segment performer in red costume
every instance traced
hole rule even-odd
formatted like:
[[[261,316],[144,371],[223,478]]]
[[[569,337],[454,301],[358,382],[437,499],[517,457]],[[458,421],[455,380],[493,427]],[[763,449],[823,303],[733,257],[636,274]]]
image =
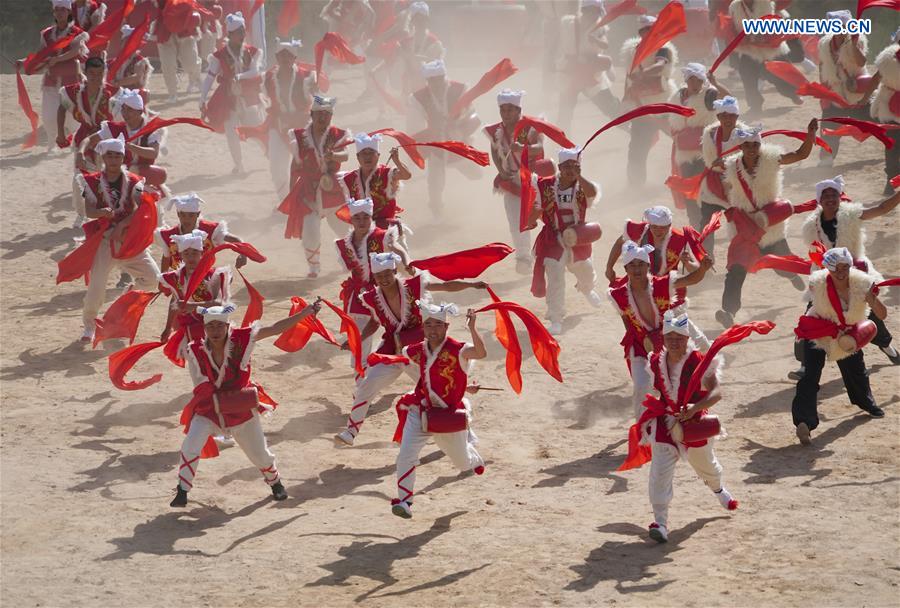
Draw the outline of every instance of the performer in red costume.
[[[686,271],[696,270],[697,263],[688,246],[688,240],[682,229],[672,228],[672,211],[664,206],[655,206],[645,210],[643,216],[644,221],[638,222],[627,220],[622,235],[615,242],[608,257],[605,275],[612,285],[617,279],[615,268],[625,242],[632,241],[641,245],[650,244],[655,248],[650,254],[650,271],[653,276],[662,276],[678,269],[679,264],[684,264]]]
[[[400,158],[398,148],[391,148],[388,158],[394,163],[395,167],[379,163],[381,138],[380,134],[370,136],[365,133],[359,133],[354,137],[358,169],[339,174],[339,182],[346,200],[372,199],[373,207],[372,219],[379,228],[399,227],[398,237],[404,241],[408,228],[400,222],[399,215],[404,210],[399,207],[396,201],[402,182],[411,179],[412,174]]]

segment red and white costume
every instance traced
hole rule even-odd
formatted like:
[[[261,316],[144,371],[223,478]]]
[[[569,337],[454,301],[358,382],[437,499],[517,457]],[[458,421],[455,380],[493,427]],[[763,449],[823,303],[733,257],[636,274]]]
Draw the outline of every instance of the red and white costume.
[[[427,3],[419,1],[411,3],[406,11],[407,21],[406,25],[398,40],[394,41],[391,48],[387,52],[398,59],[397,64],[402,67],[401,85],[402,91],[407,94],[423,87],[425,83],[421,69],[423,63],[445,59],[446,50],[440,39],[427,26],[427,21],[419,21],[416,15],[423,15],[426,20],[430,15],[430,8]]]
[[[223,20],[224,12],[218,0],[200,0],[199,4],[208,10],[213,15],[201,14],[200,36],[198,42],[198,55],[202,59],[207,57],[216,50],[219,40],[223,38],[224,34]]]
[[[827,269],[816,270],[809,276],[809,293],[811,306],[803,315],[828,320],[842,330],[866,320],[869,316],[870,311],[866,298],[875,280],[871,275],[850,267],[848,300],[844,301],[839,295]],[[861,351],[848,351],[840,346],[838,339],[828,336],[812,340],[816,348],[825,351],[828,360],[837,361],[855,355]]]
[[[876,68],[881,77],[881,81],[871,100],[870,112],[873,119],[880,123],[900,123],[900,34],[895,33],[892,43],[879,53],[875,61]],[[900,145],[897,141],[900,137],[897,131],[888,131],[889,136],[893,138],[895,143],[892,149],[885,148],[885,173],[888,180],[900,173]]]
[[[115,74],[108,74],[108,80],[115,85],[138,90],[146,103],[149,97],[148,83],[154,70],[149,59],[138,50],[131,55],[121,66]],[[120,30],[123,43],[133,34],[134,28],[126,24]],[[108,66],[116,59],[114,54],[108,62]]]
[[[732,0],[727,12],[731,18],[735,34],[742,32],[742,23],[744,19],[759,19],[766,15],[777,14],[774,0],[751,0],[750,7],[742,0]],[[762,41],[756,42],[746,39],[734,50],[737,55],[747,55],[759,63],[769,61],[789,53],[787,42],[782,42],[778,45],[774,46],[766,41],[764,36]]]
[[[396,199],[399,191],[401,183],[398,177],[399,169],[382,164],[375,167],[368,175],[364,176],[361,168],[339,174],[338,181],[346,201],[352,201],[370,199],[373,204],[373,220],[378,227],[383,228],[400,224],[399,214],[405,211],[398,206]],[[354,139],[357,154],[368,148],[378,153],[381,140],[381,135],[369,136],[364,133],[358,133]]]
[[[180,234],[180,225],[158,229],[156,233],[156,244],[162,249],[164,256],[170,259],[170,266],[162,270],[164,272],[178,268],[182,262],[177,243],[172,237]],[[205,233],[203,251],[205,252],[225,242],[225,238],[228,234],[226,221],[215,222],[200,218],[197,223],[197,229]]]
[[[93,98],[90,97],[86,83],[77,83],[60,88],[60,97],[62,106],[70,113],[79,126],[73,137],[73,150],[77,148],[86,137],[97,131],[103,121],[113,119],[112,106],[111,102],[119,88],[109,84],[104,84]]]
[[[106,15],[107,6],[94,0],[84,0],[80,3],[76,0],[72,4],[71,10],[74,23],[83,30],[88,32],[98,25],[105,19]]]
[[[650,255],[650,273],[654,276],[662,276],[678,270],[682,255],[688,247],[688,241],[682,229],[670,228],[666,236],[661,242],[657,242],[650,228],[651,224],[658,225],[671,225],[672,214],[670,210],[661,206],[647,209],[644,215],[645,221],[639,222],[627,220],[622,235],[623,242],[632,241],[640,245],[650,244],[654,248]]]
[[[678,52],[671,43],[666,43],[659,51],[643,60],[631,74],[631,80],[625,93],[625,102],[629,103],[634,107],[654,103],[665,103],[677,92],[677,86],[673,78],[675,66],[678,61]],[[624,42],[621,52],[624,64],[630,67],[638,45],[642,40],[639,35],[628,39]],[[661,57],[666,62],[664,67],[658,76],[645,76],[643,72],[652,67]]]
[[[152,186],[163,191],[166,175],[165,169],[154,164],[156,159],[140,157],[132,154],[130,150],[126,150],[125,163],[128,169],[147,179],[146,186]],[[98,132],[101,139],[117,138],[121,135],[127,139],[131,137],[147,124],[145,118],[138,127],[132,129],[125,122],[111,121],[103,121]],[[165,145],[167,130],[163,128],[142,136],[133,142],[140,147],[151,147],[157,144],[161,148]]]
[[[701,138],[701,152],[705,168],[711,168],[715,161],[719,159],[725,151],[733,147],[732,134],[725,138],[723,130],[719,122],[715,121],[704,128]],[[730,206],[728,195],[727,186],[722,174],[714,171],[709,171],[701,186],[700,195],[700,200],[708,205],[714,205],[724,209]],[[729,96],[714,102],[714,112],[739,115],[739,108],[737,100],[733,97]],[[746,130],[748,126],[738,120],[734,130]]]
[[[191,17],[180,23],[177,31],[170,30],[169,26],[173,20],[169,18],[169,24],[166,23],[165,15],[168,9],[166,4],[172,0],[160,0],[160,8],[159,15],[153,26],[153,32],[156,37],[160,64],[167,90],[171,99],[176,99],[178,92],[177,70],[179,63],[188,77],[188,91],[194,88],[199,88],[200,82],[201,59],[198,50],[198,44],[200,33],[200,13],[192,13]]]
[[[81,77],[81,61],[88,56],[86,43],[89,38],[89,34],[71,22],[61,31],[54,25],[41,31],[41,48],[46,48],[59,40],[75,35],[73,41],[67,46],[61,49],[50,57],[62,55],[76,48],[79,48],[79,55],[71,59],[46,67],[42,81],[42,94],[41,117],[48,140],[48,147],[55,146],[57,131],[57,111],[61,102],[61,92],[62,88],[80,83]]]
[[[857,105],[869,103],[863,93],[858,91],[857,79],[868,74],[865,65],[857,66],[852,62],[854,41],[851,36],[845,36],[842,42],[838,46],[833,34],[826,34],[818,41],[819,57],[819,78],[820,82],[852,104]],[[858,50],[866,57],[868,48],[867,39],[865,34],[860,34],[855,44]],[[823,106],[831,102],[822,101]]]

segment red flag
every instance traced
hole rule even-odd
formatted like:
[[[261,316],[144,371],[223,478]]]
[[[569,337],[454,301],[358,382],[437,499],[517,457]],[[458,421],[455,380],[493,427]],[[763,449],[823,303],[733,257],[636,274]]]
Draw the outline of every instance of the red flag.
[[[382,134],[396,139],[410,157],[414,164],[421,169],[425,169],[425,160],[415,148],[416,142],[412,137],[405,133],[392,128],[385,128],[369,133],[370,137],[376,134]]]
[[[750,271],[754,273],[764,269],[775,269],[802,275],[809,275],[811,271],[812,263],[811,261],[795,255],[790,255],[782,256],[769,254],[762,257],[753,265]]]
[[[40,119],[33,107],[22,77],[20,72],[17,68],[16,75],[18,102],[20,107],[31,124],[31,132],[22,145],[22,149],[28,149],[36,145],[38,138],[38,127]]]
[[[472,161],[481,166],[487,166],[490,164],[489,155],[485,152],[480,151],[462,142],[452,141],[426,142],[418,142],[410,144],[401,145],[400,147],[406,149],[407,147],[420,146],[432,147],[442,149]]]
[[[132,289],[118,297],[108,309],[102,318],[95,319],[96,330],[93,345],[94,349],[101,342],[108,339],[123,338],[128,339],[129,345],[133,343],[142,317],[148,305],[158,297],[160,293]]]
[[[177,124],[189,124],[209,130],[214,131],[212,127],[198,118],[191,118],[183,117],[167,119],[157,116],[151,120],[140,129],[133,135],[126,139],[127,142],[131,142],[139,138],[154,132],[159,129]]]
[[[237,269],[238,274],[241,276],[250,299],[249,303],[241,324],[242,327],[246,327],[255,321],[259,320],[263,314],[263,306],[264,298],[254,286],[250,283],[239,269]]]
[[[856,18],[859,19],[863,12],[871,8],[879,7],[888,8],[895,10],[900,10],[900,0],[858,0]]]
[[[687,30],[686,18],[683,5],[679,2],[673,1],[666,5],[658,14],[656,22],[652,25],[650,30],[638,45],[635,51],[633,61],[629,69],[629,73],[633,72],[646,58],[654,54],[669,41]]]
[[[99,24],[90,30],[90,37],[87,43],[87,47],[89,51],[95,51],[105,48],[113,36],[119,33],[125,18],[133,11],[135,0],[125,0],[124,4],[117,10],[110,14]]]
[[[828,122],[852,126],[863,132],[875,137],[884,144],[886,149],[892,149],[894,145],[893,141],[887,134],[887,129],[880,124],[869,121],[846,117],[840,117],[836,118],[825,118],[821,121]]]
[[[549,333],[540,320],[528,309],[514,302],[494,302],[476,311],[477,312],[486,312],[492,310],[503,310],[514,314],[525,324],[535,357],[541,366],[555,379],[559,382],[563,381],[558,361],[560,350],[559,344]]]
[[[125,381],[125,376],[143,356],[164,344],[163,342],[150,342],[130,346],[110,355],[108,367],[110,379],[115,387],[125,391],[140,390],[159,382],[162,378],[162,374],[156,374],[145,380],[134,382]]]
[[[529,116],[522,116],[516,126],[511,140],[516,141],[524,128],[531,127],[549,138],[557,144],[565,148],[574,148],[576,144],[570,140],[562,129],[553,124],[537,118]]]
[[[70,45],[77,36],[74,33],[69,36],[59,39],[50,45],[28,55],[22,62],[22,68],[26,75],[32,75],[42,68],[44,63],[49,59],[49,57],[58,51]]]
[[[649,104],[635,108],[608,122],[593,134],[582,147],[583,151],[595,138],[605,131],[609,129],[639,117],[648,115],[672,113],[687,117],[695,115],[695,111],[691,108],[675,104],[665,103],[659,103],[655,104]]]
[[[301,4],[300,0],[283,0],[281,10],[277,19],[277,31],[280,36],[287,37],[293,28],[300,24],[301,10]]]
[[[319,335],[328,342],[334,345],[338,345],[337,341],[328,329],[314,316],[308,316],[278,337],[274,343],[276,347],[286,352],[296,352],[304,348],[314,333]],[[307,306],[307,302],[302,298],[294,296],[290,299],[292,303],[289,316],[296,314]]]
[[[592,27],[591,32],[610,23],[619,17],[624,15],[633,14],[637,15],[646,14],[647,9],[637,5],[637,0],[622,0],[621,2],[609,8],[604,16]]]
[[[354,358],[356,372],[361,376],[364,375],[365,371],[362,365],[362,344],[360,331],[351,317],[347,314],[339,307],[327,300],[322,301],[335,312],[341,320],[341,332],[347,336],[347,341]]]
[[[83,243],[64,258],[58,264],[58,274],[56,280],[57,284],[72,281],[83,276],[89,281],[89,274],[97,251],[102,242],[104,233],[109,227],[109,218],[100,218],[84,224],[86,237]]]
[[[132,213],[129,223],[125,230],[122,244],[118,251],[112,250],[113,257],[117,259],[127,259],[137,256],[152,245],[155,231],[158,225],[157,209],[156,202],[159,198],[158,194],[145,191],[141,196],[137,209]]]
[[[495,311],[496,320],[495,335],[507,352],[506,359],[506,374],[511,387],[517,394],[521,394],[523,383],[523,379],[521,374],[522,352],[516,331],[508,311],[499,309]],[[493,302],[501,302],[501,300],[489,286],[487,290]]]
[[[315,68],[317,79],[321,72],[325,51],[329,52],[338,62],[348,64],[359,64],[365,62],[365,57],[359,56],[353,52],[344,38],[339,34],[335,32],[327,32],[321,40],[317,42],[314,48],[315,58]]]
[[[261,254],[257,249],[250,244],[245,242],[238,242],[236,243],[226,242],[209,250],[204,253],[192,274],[184,293],[187,294],[193,294],[207,273],[214,267],[217,253],[223,250],[228,249],[245,256],[254,262],[261,263],[266,261],[266,257]]]
[[[473,102],[473,101],[516,73],[518,69],[509,58],[504,58],[482,76],[476,84],[462,94],[451,109],[449,115],[452,117],[458,117],[461,111]]]
[[[488,268],[507,257],[514,249],[503,243],[491,243],[481,247],[410,262],[412,267],[430,272],[431,274],[444,281],[478,277]]]
[[[149,30],[151,22],[150,13],[148,12],[141,23],[135,29],[123,45],[117,56],[109,66],[108,71],[109,77],[113,79],[125,62],[129,59],[141,48],[144,43],[144,36]]]

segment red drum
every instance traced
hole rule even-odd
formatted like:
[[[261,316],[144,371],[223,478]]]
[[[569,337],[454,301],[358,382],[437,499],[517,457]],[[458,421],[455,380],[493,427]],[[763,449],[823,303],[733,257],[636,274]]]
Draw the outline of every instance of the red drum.
[[[468,417],[465,409],[433,408],[423,408],[421,414],[422,428],[424,432],[433,433],[449,433],[463,431],[468,428]]]
[[[875,337],[877,330],[875,323],[867,319],[856,324],[850,328],[842,335],[838,339],[838,343],[841,348],[847,352],[854,352],[861,349],[871,341]]]
[[[775,200],[763,207],[762,211],[766,217],[768,226],[773,226],[787,220],[793,213],[793,207],[789,201],[781,200]]]
[[[139,165],[134,168],[136,173],[141,176],[144,177],[147,185],[153,186],[159,189],[165,183],[167,176],[167,172],[165,168],[155,165]]]
[[[721,425],[717,416],[709,415],[705,415],[697,419],[692,419],[681,423],[683,437],[682,441],[685,443],[697,442],[706,440],[716,436],[721,432]]]
[[[856,77],[855,85],[855,89],[858,93],[860,91],[864,91],[870,86],[873,76],[871,75],[865,74]]]
[[[242,413],[259,407],[259,401],[258,392],[256,387],[246,387],[242,389],[234,391],[226,391],[220,392],[215,395],[218,402],[218,406],[221,413],[226,414]]]
[[[563,233],[563,242],[567,247],[571,247],[589,244],[600,239],[602,234],[601,226],[596,222],[578,224],[568,228]]]
[[[191,35],[200,27],[201,23],[201,15],[197,12],[192,12],[186,21],[182,30],[178,33],[185,35]]]
[[[556,169],[552,160],[548,159],[541,159],[534,162],[532,169],[533,173],[541,177],[550,177],[556,174]]]

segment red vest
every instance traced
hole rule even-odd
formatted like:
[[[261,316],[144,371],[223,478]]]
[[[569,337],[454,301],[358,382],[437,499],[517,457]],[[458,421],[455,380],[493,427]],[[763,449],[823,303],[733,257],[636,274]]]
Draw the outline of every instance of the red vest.
[[[106,120],[106,124],[113,138],[117,138],[121,135],[127,140],[130,136],[126,123]],[[133,166],[151,166],[154,162],[149,159],[133,156],[130,150],[126,148],[124,164],[130,168]],[[147,134],[137,139],[135,144],[142,147],[150,147],[149,139],[152,134]],[[147,124],[145,120],[144,126]]]
[[[448,336],[438,352],[429,357],[425,341],[414,343],[404,349],[406,356],[419,367],[420,378],[415,389],[415,393],[419,403],[426,408],[436,408],[465,409],[464,397],[468,381],[467,375],[460,362],[460,356],[465,344]]]
[[[323,168],[319,163],[318,153],[313,144],[311,134],[307,135],[307,130],[313,128],[309,124],[307,127],[292,130],[298,146],[299,163],[294,159],[291,169],[291,183],[301,180],[300,189],[301,202],[309,206],[315,206],[316,194],[323,173]],[[349,136],[347,131],[331,125],[326,132],[322,148],[323,152],[333,148]],[[327,194],[323,192],[323,207],[327,208],[339,206],[345,203],[341,189],[335,180],[334,189]]]
[[[627,329],[624,337],[620,344],[624,347],[626,360],[632,354],[636,357],[647,357],[648,353],[643,341],[646,337],[652,341],[654,353],[662,348],[662,320],[666,311],[683,303],[686,293],[684,289],[675,289],[675,301],[670,300],[671,283],[674,279],[669,274],[650,278],[651,297],[657,311],[656,319],[642,320],[636,306],[632,306],[632,299],[630,295],[630,287],[627,282],[621,286],[610,289],[609,294],[621,312],[627,324]]]
[[[397,341],[402,346],[413,344],[424,339],[421,314],[415,302],[423,298],[425,290],[422,281],[423,274],[419,274],[413,277],[403,280],[397,279],[400,284],[400,319],[394,316],[382,294],[381,288],[377,287],[364,292],[359,298],[372,316],[377,319],[385,331],[382,337],[382,342],[376,352],[380,354],[387,354],[394,355],[398,354]]]
[[[561,241],[562,232],[567,228],[579,223],[584,223],[587,207],[587,198],[583,190],[575,185],[575,199],[574,210],[562,209],[558,205],[556,193],[557,175],[538,179],[537,187],[541,205],[543,226],[536,240],[535,251],[537,257],[559,260],[564,253],[565,249]],[[572,248],[574,260],[579,261],[590,258],[592,251],[592,244],[576,245]]]
[[[372,275],[369,254],[374,253],[383,253],[387,250],[386,243],[387,230],[374,226],[366,238],[365,259],[360,259],[352,240],[352,232],[342,239],[334,240],[338,253],[346,268],[351,272],[351,276],[341,284],[342,289],[340,295],[343,305],[344,311],[353,314],[369,315],[368,311],[359,299],[360,294],[376,288]]]
[[[398,207],[394,196],[390,195],[391,185],[391,168],[386,165],[379,165],[373,171],[368,180],[368,186],[362,181],[360,168],[343,175],[342,179],[347,189],[350,199],[359,200],[371,197],[373,203],[373,219],[378,227],[387,227],[388,221],[393,219],[404,210]]]
[[[304,85],[305,80],[310,74],[310,70],[296,65],[293,86],[289,92],[281,90],[279,95],[279,85],[277,81],[279,67],[275,65],[266,72],[264,82],[265,91],[270,103],[268,113],[272,121],[269,126],[276,129],[279,134],[283,136],[288,130],[302,127],[308,122],[311,103],[310,96]],[[293,110],[284,103],[284,95],[289,95]]]
[[[670,394],[670,387],[671,381],[666,377],[669,372],[663,373],[661,361],[664,355],[661,351],[653,353],[649,358],[651,371],[654,379],[653,386],[658,391],[660,400],[665,404],[667,411],[670,415],[678,412],[678,405],[684,398],[691,376],[703,360],[703,355],[696,349],[687,354],[679,375],[677,393],[676,395]],[[661,416],[657,421],[655,441],[676,445],[664,421]],[[707,392],[700,388],[683,403],[687,405],[696,403],[706,396]],[[685,442],[686,447],[701,447],[706,444],[706,439],[698,442]],[[707,410],[703,409],[692,418],[698,418],[706,414]]]
[[[129,214],[134,211],[133,193],[136,185],[144,179],[132,172],[124,171],[122,188],[114,191],[106,182],[102,171],[82,175],[86,185],[96,199],[96,208],[101,209],[108,208],[114,211]]]
[[[723,201],[727,201],[728,197],[724,185],[722,178],[722,174],[714,171],[707,171],[706,183],[710,191]],[[722,128],[719,126],[714,129],[714,140],[716,147],[717,157],[721,157],[724,151],[723,144]]]
[[[77,83],[64,87],[64,93],[72,104],[72,117],[81,124],[74,136],[74,143],[78,145],[91,133],[97,130],[103,121],[112,121],[111,100],[119,88],[109,84],[104,84],[96,104],[92,108],[88,95],[86,84]]]
[[[159,231],[159,235],[165,247],[164,253],[170,260],[170,264],[168,268],[163,268],[163,273],[167,270],[174,269],[181,265],[182,261],[177,245],[172,239],[173,235],[180,234],[180,225],[176,226]],[[198,222],[197,228],[207,233],[207,237],[204,241],[204,253],[213,248],[212,236],[219,224],[200,218]]]
[[[236,74],[249,70],[255,56],[260,52],[258,48],[248,45],[243,45],[240,52],[241,66],[235,66],[230,51],[226,45],[211,54],[220,62],[221,71],[218,77],[219,86],[230,86]],[[260,77],[237,81],[245,105],[254,106],[261,102],[260,94],[262,81]]]
[[[177,332],[182,329],[185,333],[188,342],[204,338],[204,326],[202,317],[193,311],[185,314],[177,314],[175,318],[175,325],[173,329]],[[160,276],[160,283],[173,291],[177,299],[185,299],[184,294],[189,278],[183,266],[177,270],[165,272]],[[215,269],[209,271],[192,294],[186,299],[192,302],[205,302],[213,299],[213,288],[215,277]],[[219,294],[223,293],[225,286],[225,275],[220,273],[218,277],[219,283]]]
[[[42,86],[59,88],[80,82],[81,69],[79,59],[76,57],[47,67]],[[77,36],[86,32],[72,22],[62,33],[57,34],[55,24],[41,31],[41,36],[45,48],[50,46],[56,41],[73,34]],[[64,54],[72,50],[72,45],[77,43],[70,44],[56,52],[56,56]]]
[[[664,263],[657,266],[657,257],[660,252],[647,222],[639,222],[627,221],[624,236],[640,245],[651,244],[656,248],[651,254],[651,261],[650,268],[654,275],[659,276],[666,275],[670,272],[677,269],[680,262],[680,257],[688,243],[682,229],[671,228],[666,246]]]

